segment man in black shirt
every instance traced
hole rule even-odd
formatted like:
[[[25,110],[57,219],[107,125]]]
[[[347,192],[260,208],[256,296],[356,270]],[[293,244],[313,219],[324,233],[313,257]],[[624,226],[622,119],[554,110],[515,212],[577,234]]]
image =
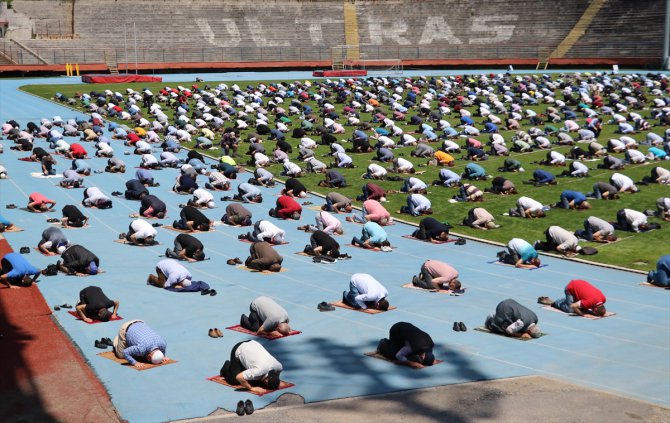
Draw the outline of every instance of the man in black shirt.
[[[112,301],[108,298],[99,287],[94,286],[90,286],[80,291],[80,300],[76,307],[77,313],[82,320],[87,323],[92,323],[94,319],[104,322],[116,319],[119,306],[119,300]],[[109,311],[109,307],[114,307],[112,312]]]
[[[305,198],[307,195],[307,189],[298,179],[294,178],[290,178],[286,180],[284,189],[282,192],[283,194],[288,195],[292,197],[296,197]]]
[[[200,231],[207,232],[213,224],[204,214],[195,207],[186,205],[188,206],[183,207],[180,213],[180,221],[175,220],[173,223],[173,227],[177,229],[192,231]]]
[[[318,256],[326,256],[334,258],[340,257],[340,247],[336,240],[331,236],[323,231],[317,230],[310,236],[310,245],[305,248],[304,252],[311,255]]]
[[[99,258],[94,254],[83,246],[75,244],[66,249],[61,256],[63,261],[59,260],[57,264],[60,271],[69,274],[74,274],[78,276],[89,275],[96,275],[99,270]]]
[[[174,191],[180,193],[187,193],[191,194],[199,187],[197,183],[195,178],[188,174],[185,173],[180,175],[176,183],[173,188]]]
[[[139,212],[141,216],[149,218],[156,218],[161,219],[165,217],[166,213],[166,204],[154,195],[149,194],[142,197],[141,200],[141,206]]]
[[[430,242],[435,241],[447,241],[448,239],[450,225],[440,222],[436,219],[431,217],[427,217],[420,220],[419,227],[412,235],[414,238]]]
[[[140,200],[143,195],[149,194],[149,191],[143,183],[137,179],[132,179],[127,181],[125,185],[126,186],[126,190],[124,194],[125,198],[129,200]]]
[[[401,364],[416,368],[420,368],[433,365],[435,359],[432,351],[434,346],[433,340],[429,335],[410,323],[404,322],[398,322],[390,328],[389,339],[385,338],[380,341],[377,348],[377,352],[388,359],[397,361]]]
[[[76,206],[72,205],[67,205],[63,207],[62,212],[63,217],[61,221],[62,227],[82,227],[88,223],[88,219]]]
[[[179,234],[174,241],[174,249],[172,250],[168,248],[165,252],[166,257],[172,258],[180,260],[185,260],[190,262],[201,261],[205,259],[204,246],[197,238],[189,234]]]

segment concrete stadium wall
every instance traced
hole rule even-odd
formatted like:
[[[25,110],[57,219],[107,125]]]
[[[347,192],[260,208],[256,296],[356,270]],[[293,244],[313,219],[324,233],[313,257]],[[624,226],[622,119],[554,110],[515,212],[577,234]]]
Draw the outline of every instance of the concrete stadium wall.
[[[322,62],[331,59],[331,48],[345,44],[345,14],[342,0],[292,0],[256,2],[245,0],[75,0],[74,31],[69,39],[35,39],[35,30],[46,27],[71,28],[73,1],[51,0],[13,0],[13,10],[0,10],[0,18],[9,21],[8,34],[51,64],[75,63],[100,64],[110,60],[120,63],[234,63],[279,61]],[[466,2],[455,0],[355,0],[361,60],[401,59],[408,62],[435,60],[467,61],[477,59],[496,60],[507,63],[509,59],[536,61],[547,57],[565,37],[587,8],[591,0],[540,1],[534,0],[473,0]],[[662,15],[655,0],[640,0],[633,6],[627,0],[610,0],[597,16],[586,35],[570,50],[567,58],[620,57],[661,61],[662,25],[641,25],[646,21],[654,24]],[[36,57],[11,44],[0,40],[0,50],[20,65],[42,64]],[[625,12],[625,18],[612,21],[619,11]],[[626,20],[639,23],[635,25],[623,25]]]

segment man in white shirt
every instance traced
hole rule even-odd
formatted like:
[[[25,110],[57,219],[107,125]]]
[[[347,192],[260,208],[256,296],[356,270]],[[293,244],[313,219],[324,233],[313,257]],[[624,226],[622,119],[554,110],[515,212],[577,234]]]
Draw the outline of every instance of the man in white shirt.
[[[647,216],[643,213],[635,210],[629,209],[622,209],[617,212],[617,229],[624,231],[640,232],[648,230],[649,226],[647,222]]]
[[[514,216],[527,218],[544,217],[543,204],[529,197],[523,196],[517,200],[517,208],[511,208],[509,212],[509,216]]]
[[[368,167],[366,175],[364,175],[365,178],[370,179],[382,179],[386,178],[387,174],[388,173],[386,169],[380,165],[375,163],[371,163]]]
[[[235,345],[231,352],[230,359],[225,362],[220,371],[220,375],[225,378],[226,382],[235,386],[240,385],[250,391],[261,394],[267,389],[272,390],[278,389],[280,385],[280,374],[283,369],[281,363],[274,358],[261,344],[254,340],[249,340]]]
[[[214,208],[216,207],[213,196],[210,192],[203,188],[198,188],[193,191],[193,198],[189,200],[187,204],[197,208]]]
[[[265,241],[273,244],[280,245],[284,243],[285,237],[285,231],[281,229],[269,221],[267,220],[260,220],[255,223],[253,232],[248,232],[250,233],[240,235],[241,239],[246,239],[253,242]]]
[[[127,233],[118,235],[120,239],[124,239],[130,243],[150,245],[154,244],[154,241],[157,234],[157,231],[151,223],[143,219],[135,219],[130,224]]]
[[[610,183],[619,189],[619,193],[628,192],[634,193],[639,190],[631,178],[623,174],[619,173],[613,173],[610,178]]]
[[[342,301],[346,304],[357,309],[365,309],[369,308],[384,311],[388,310],[389,304],[386,299],[388,292],[382,284],[369,274],[363,273],[357,273],[352,275],[350,280],[349,291],[344,291]]]

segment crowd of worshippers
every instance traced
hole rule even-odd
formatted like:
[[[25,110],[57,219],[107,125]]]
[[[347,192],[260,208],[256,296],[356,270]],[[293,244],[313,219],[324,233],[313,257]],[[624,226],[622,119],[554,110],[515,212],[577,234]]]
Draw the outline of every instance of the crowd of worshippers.
[[[581,159],[602,159],[597,168],[614,170],[608,181],[596,181],[590,194],[564,189],[554,203],[545,205],[527,196],[519,196],[508,214],[524,218],[540,218],[553,208],[589,210],[589,200],[614,200],[647,184],[670,184],[670,172],[662,164],[670,155],[670,129],[661,136],[651,131],[651,125],[670,125],[670,99],[662,95],[669,83],[664,75],[574,75],[553,79],[547,75],[513,76],[507,75],[330,80],[236,86],[166,87],[154,94],[149,89],[82,93],[70,98],[58,93],[55,99],[82,107],[91,115],[86,119],[45,119],[22,127],[13,119],[1,127],[13,149],[30,153],[25,159],[39,164],[43,176],[55,175],[67,159],[60,186],[66,189],[83,188],[82,206],[103,209],[113,207],[113,196],[138,201],[138,212],[118,240],[134,244],[154,244],[158,233],[149,219],[166,217],[168,207],[157,195],[152,170],[173,167],[176,177],[172,191],[188,196],[172,226],[181,232],[147,279],[149,285],[177,292],[196,290],[216,295],[204,281],[195,281],[184,262],[206,260],[205,247],[195,234],[212,230],[216,224],[201,211],[217,206],[213,192],[234,190],[220,222],[227,225],[251,227],[240,239],[251,242],[246,260],[230,259],[258,271],[281,272],[283,258],[272,245],[284,244],[285,231],[273,223],[276,219],[299,219],[308,189],[298,179],[308,173],[324,174],[319,186],[331,189],[314,223],[299,227],[311,236],[303,252],[321,260],[347,259],[335,237],[345,232],[337,214],[351,214],[346,220],[363,224],[350,243],[359,248],[392,251],[384,226],[394,223],[392,214],[382,205],[391,193],[374,182],[397,181],[408,199],[399,212],[422,218],[412,237],[429,242],[447,242],[451,226],[430,216],[434,207],[417,167],[439,166],[437,178],[429,186],[459,188],[453,201],[482,203],[485,193],[514,196],[522,189],[503,176],[492,177],[479,163],[491,156],[505,156],[500,172],[524,172],[520,162],[509,155],[546,148],[547,152],[527,183],[537,186],[556,184],[556,178],[589,176]],[[655,210],[620,209],[612,221],[589,215],[581,228],[547,227],[546,240],[533,243],[514,237],[499,255],[500,262],[520,267],[540,267],[539,249],[570,255],[580,252],[579,239],[609,243],[617,240],[616,230],[637,232],[653,229],[648,216],[670,221],[670,198],[660,197]],[[2,260],[2,284],[12,288],[30,285],[42,274],[96,275],[101,272],[100,258],[83,246],[71,243],[56,226],[45,229],[37,248],[45,255],[61,255],[54,268],[39,270],[19,254],[9,253]],[[219,373],[227,382],[252,390],[277,389],[282,365],[254,340],[235,345]],[[378,344],[377,353],[412,367],[431,366],[435,361],[432,337],[409,322],[397,322]],[[138,367],[166,362],[166,341],[141,320],[126,321],[111,344],[117,356]],[[510,336],[538,338],[541,334],[536,313],[508,298],[483,323],[488,330]],[[605,295],[587,281],[573,280],[565,288],[565,297],[555,301],[543,296],[537,301],[567,313],[605,315]],[[288,313],[272,299],[260,296],[251,303],[250,314],[241,316],[240,326],[260,334],[290,334]],[[126,173],[127,167],[113,147],[140,156],[140,166],[122,190],[108,196],[95,186],[83,186],[95,178],[85,143],[95,147],[95,155],[107,159],[104,173]],[[341,301],[354,309],[389,309],[388,290],[369,273],[352,274]],[[411,281],[417,289],[463,291],[457,270],[446,262],[426,260]],[[89,287],[81,292],[77,312],[81,319],[115,319],[120,302],[109,300],[99,288]],[[244,204],[263,202],[263,188],[273,186],[275,176],[267,167],[280,164],[286,184],[267,217],[254,219]],[[344,171],[355,166],[351,154],[376,153],[365,171],[362,193],[354,200],[336,191],[348,185]],[[483,230],[494,230],[500,226],[491,213],[478,204],[470,209],[461,224]],[[62,207],[62,219],[54,219],[62,226],[86,227],[89,218],[74,204]],[[55,210],[56,202],[36,191],[27,198],[28,211],[39,213]],[[176,156],[185,142],[204,150],[221,149],[219,162],[208,167],[203,154],[191,149],[183,160]],[[643,180],[635,182],[623,172],[626,166],[649,161],[658,163]],[[668,286],[668,256],[663,256],[648,276],[649,283]],[[616,125],[619,137],[601,145],[597,139],[604,125]],[[248,179],[233,186],[245,164],[255,168]],[[469,162],[460,174],[450,170],[456,163],[456,153]],[[417,166],[397,152],[406,146],[411,156],[425,161]],[[555,145],[571,145],[568,156],[552,150]],[[320,161],[316,149],[327,149],[330,160]],[[510,141],[501,136],[500,130],[516,131]],[[12,222],[0,217],[2,230],[11,228]],[[530,106],[546,105],[545,113],[536,113]],[[352,201],[362,201],[361,211],[353,212]],[[490,180],[492,186],[481,189],[475,185]],[[80,137],[79,142],[68,143],[65,137]],[[649,107],[649,122],[640,114]],[[526,119],[532,126],[525,131],[521,125]],[[634,134],[644,134],[644,141],[634,140]],[[7,178],[7,169],[1,167],[0,177]],[[295,147],[286,138],[298,140]],[[561,173],[547,171],[555,166]]]

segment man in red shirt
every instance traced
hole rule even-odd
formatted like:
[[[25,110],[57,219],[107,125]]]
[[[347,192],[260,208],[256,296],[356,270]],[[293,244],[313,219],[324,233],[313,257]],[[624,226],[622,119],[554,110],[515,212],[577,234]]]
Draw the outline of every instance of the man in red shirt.
[[[572,280],[565,288],[565,298],[554,301],[547,297],[539,297],[537,301],[541,304],[549,305],[566,313],[573,313],[582,316],[588,312],[597,316],[604,316],[606,312],[605,304],[606,298],[600,290],[584,280]]]
[[[29,195],[29,202],[27,207],[30,211],[40,213],[49,211],[55,206],[56,202],[53,200],[47,198],[43,195],[39,193],[35,192]]]
[[[287,195],[281,195],[277,200],[276,204],[276,208],[270,209],[269,214],[270,216],[284,219],[288,219],[299,220],[301,216],[302,209],[301,205],[297,202],[291,197]]]
[[[84,147],[80,144],[76,143],[74,143],[70,145],[70,149],[66,156],[73,159],[81,159],[86,158],[87,154],[87,152]]]
[[[378,185],[372,183],[368,183],[362,187],[363,195],[357,197],[356,199],[359,201],[365,201],[370,199],[379,201],[386,196],[386,191]]]

